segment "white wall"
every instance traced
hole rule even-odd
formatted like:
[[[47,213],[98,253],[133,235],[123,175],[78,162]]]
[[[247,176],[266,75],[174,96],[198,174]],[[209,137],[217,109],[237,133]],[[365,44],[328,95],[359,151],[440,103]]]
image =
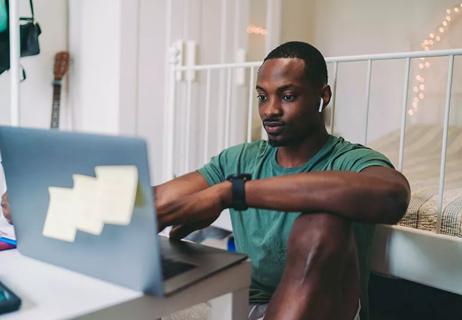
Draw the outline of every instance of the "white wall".
[[[72,126],[73,130],[80,131],[119,134],[136,134],[136,122],[138,78],[138,37],[133,35],[138,35],[138,1],[106,0],[70,0],[70,51],[74,62],[69,73],[69,81],[71,85],[69,103],[72,109],[73,121]]]
[[[315,10],[317,1],[309,0],[292,0],[288,1],[284,1],[281,12],[281,42],[292,41],[305,41],[310,42],[314,39],[314,35],[316,28],[316,10]]]
[[[166,26],[167,18],[167,1],[163,1],[141,0],[139,14],[139,31],[138,80],[137,125],[137,134],[147,138],[149,148],[150,164],[152,180],[157,183],[161,180],[162,174],[163,124],[165,98],[164,94],[166,86],[165,75],[167,64],[166,52],[168,35]]]
[[[36,20],[40,25],[42,32],[39,38],[41,53],[36,56],[21,58],[20,62],[27,74],[27,79],[20,86],[20,99],[21,103],[20,120],[21,125],[37,127],[48,127],[50,124],[50,120],[52,100],[52,88],[54,56],[58,51],[66,50],[67,46],[67,2],[60,0],[35,0],[34,5]],[[10,118],[10,112],[9,108],[10,100],[10,76],[8,71],[0,75],[0,124],[9,124]],[[20,1],[20,16],[30,16],[29,1]],[[62,108],[64,111],[67,109],[65,96],[62,98]]]
[[[168,67],[167,48],[173,44],[176,40],[193,41],[198,44],[196,54],[196,63],[204,64],[235,61],[236,49],[247,47],[247,35],[244,30],[247,25],[248,5],[247,1],[241,0],[230,1],[202,0],[191,1],[187,0],[155,1],[141,0],[140,19],[138,113],[137,133],[147,138],[149,144],[153,181],[157,183],[165,179],[163,169],[163,157],[165,137],[163,129],[166,123],[165,115],[166,105],[165,95]],[[193,100],[194,110],[190,116],[196,121],[192,121],[191,132],[188,136],[177,136],[176,159],[184,159],[189,143],[188,137],[195,136],[203,136],[205,127],[201,121],[200,111],[204,106],[204,101],[195,100],[194,95]],[[218,101],[218,94],[224,94],[223,75],[213,74],[212,120],[208,126],[212,128],[223,126],[221,122],[217,123],[213,118],[222,108],[222,101]],[[176,122],[178,126],[184,126],[186,122],[185,98],[186,82],[183,76],[183,80],[177,83],[177,113]],[[204,162],[202,145],[191,151],[191,157],[192,163],[186,169],[186,164],[179,162],[175,167],[178,174],[198,167]],[[191,85],[194,91],[201,92],[205,91],[204,75],[197,73],[196,79]],[[212,139],[223,140],[221,133],[212,135]],[[212,155],[219,150],[210,150]]]
[[[58,52],[67,49],[67,2],[62,0],[35,0],[34,5],[35,17],[42,30],[42,33],[39,38],[41,53],[36,56],[21,58],[20,62],[27,74],[27,79],[20,84],[20,126],[41,127],[45,128],[50,126],[52,99],[52,90],[54,55]],[[10,75],[8,71],[0,75],[0,124],[7,125],[10,123]],[[68,106],[66,103],[66,83],[64,82],[63,86],[61,104],[61,121],[64,126],[67,126]],[[30,16],[29,1],[20,1],[20,16]],[[0,194],[4,191],[3,173],[0,169]]]
[[[292,31],[298,26],[305,31],[306,38],[321,50],[325,56],[333,56],[421,50],[420,43],[429,33],[434,31],[446,14],[445,10],[459,4],[453,0],[372,1],[364,0],[313,0],[301,3],[285,2],[284,18],[286,22],[283,26],[283,41],[292,39],[293,34],[304,34],[300,30]],[[369,137],[373,139],[398,128],[402,95],[404,62],[400,61],[389,63],[376,63],[372,69],[378,72],[372,77],[371,100],[371,119]],[[355,141],[363,142],[363,134],[360,129],[364,126],[365,87],[366,69],[365,63],[339,68],[339,81],[345,85],[338,90],[336,123],[338,124],[337,131]],[[442,117],[446,78],[446,64],[433,59],[434,66],[427,74],[428,89],[425,101],[418,113],[410,122],[438,123]],[[462,16],[457,21],[453,21],[449,34],[436,48],[453,48],[462,47]],[[462,102],[460,85],[454,96],[453,123],[462,123],[462,114],[456,111]],[[460,62],[456,66],[454,84],[460,83],[462,70]],[[307,19],[298,24],[290,21],[302,21],[291,17],[298,17],[305,11]],[[417,67],[413,64],[411,80],[415,77]]]

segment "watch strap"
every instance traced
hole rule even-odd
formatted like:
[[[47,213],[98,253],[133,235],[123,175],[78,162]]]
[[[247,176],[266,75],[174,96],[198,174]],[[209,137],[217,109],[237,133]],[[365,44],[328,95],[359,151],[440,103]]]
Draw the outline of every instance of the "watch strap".
[[[246,210],[248,207],[246,200],[245,193],[245,182],[252,179],[250,174],[238,174],[236,175],[231,175],[226,178],[232,183],[232,201],[230,207],[236,210],[241,211]]]

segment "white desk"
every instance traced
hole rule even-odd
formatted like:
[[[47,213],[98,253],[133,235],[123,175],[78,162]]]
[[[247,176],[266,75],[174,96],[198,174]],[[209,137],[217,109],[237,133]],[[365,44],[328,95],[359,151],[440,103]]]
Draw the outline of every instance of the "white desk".
[[[158,298],[150,296],[146,296],[139,292],[93,278],[30,258],[22,255],[16,250],[0,251],[0,280],[22,298],[22,305],[19,311],[0,316],[0,320],[13,319],[67,319],[71,318],[88,319],[154,319],[202,302],[210,301],[212,307],[211,314],[211,319],[247,319],[248,307],[248,288],[250,284],[250,263],[246,261],[222,271],[187,288],[166,298]]]

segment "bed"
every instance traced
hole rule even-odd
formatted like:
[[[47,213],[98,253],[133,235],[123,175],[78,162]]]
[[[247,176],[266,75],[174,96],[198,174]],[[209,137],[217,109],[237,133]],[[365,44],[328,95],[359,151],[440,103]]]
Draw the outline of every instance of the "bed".
[[[440,142],[443,130],[442,126],[424,125],[419,125],[408,128],[407,133],[408,139],[407,158],[402,170],[410,182],[412,193],[410,205],[405,216],[396,226],[378,226],[375,237],[374,250],[372,254],[372,269],[377,272],[388,275],[401,278],[462,295],[462,215],[462,127],[449,127],[446,161],[445,186],[443,199],[440,205],[438,188],[440,179]],[[399,133],[395,132],[375,141],[371,146],[389,155],[394,154],[393,149],[399,139]],[[398,162],[393,156],[389,156],[394,163]]]
[[[417,125],[409,127],[406,134],[409,146],[406,150],[406,160],[402,171],[411,182],[412,198],[407,212],[398,225],[462,238],[462,127],[448,127],[448,142],[446,157],[445,191],[442,206],[441,220],[438,224],[438,192],[440,156],[440,141],[443,129],[441,126],[427,125]],[[375,149],[379,150],[388,156],[393,163],[399,162],[393,155],[394,146],[398,145],[399,137],[399,132],[394,132],[369,145]]]
[[[342,81],[341,72],[347,64],[362,64],[365,69],[365,83],[362,87],[364,118],[355,125],[362,134],[360,142],[386,154],[399,170],[408,177],[412,190],[412,198],[406,215],[398,224],[393,226],[381,225],[377,226],[372,253],[372,268],[375,272],[416,282],[462,295],[462,209],[462,126],[455,121],[450,121],[451,107],[462,88],[459,81],[454,81],[454,59],[462,54],[462,49],[423,51],[325,58],[328,64],[333,96],[326,115],[326,122],[330,132],[339,133],[353,141],[349,136],[337,131],[336,115],[343,86],[349,86],[348,81]],[[168,96],[168,109],[165,116],[165,135],[168,139],[165,144],[164,155],[168,167],[165,180],[199,167],[215,154],[227,146],[259,138],[263,136],[256,112],[254,88],[257,69],[261,62],[253,62],[233,64],[200,65],[186,66],[180,65],[180,51],[172,47]],[[441,59],[446,67],[442,102],[438,104],[442,119],[426,124],[412,123],[409,118],[413,83],[415,75],[413,62],[431,58]],[[369,121],[374,116],[370,108],[373,97],[371,83],[380,62],[401,60],[400,71],[392,74],[401,88],[396,105],[399,110],[395,123],[388,132],[372,135]],[[225,213],[218,222],[219,226],[231,229]],[[380,91],[386,91],[388,87],[381,84]]]

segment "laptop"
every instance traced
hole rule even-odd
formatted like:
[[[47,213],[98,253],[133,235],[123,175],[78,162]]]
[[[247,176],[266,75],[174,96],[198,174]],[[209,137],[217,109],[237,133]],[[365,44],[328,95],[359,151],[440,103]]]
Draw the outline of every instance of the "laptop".
[[[152,295],[165,296],[191,285],[196,282],[246,259],[245,255],[232,253],[188,242],[171,240],[157,234],[157,226],[156,215],[150,180],[146,142],[139,138],[65,132],[60,131],[0,126],[0,149],[15,230],[18,250],[24,255]],[[74,241],[64,241],[44,235],[43,230],[50,202],[49,187],[73,188],[73,174],[95,177],[95,166],[135,166],[138,172],[137,203],[134,207],[129,223],[125,225],[105,224],[101,232],[97,235],[77,230]]]

